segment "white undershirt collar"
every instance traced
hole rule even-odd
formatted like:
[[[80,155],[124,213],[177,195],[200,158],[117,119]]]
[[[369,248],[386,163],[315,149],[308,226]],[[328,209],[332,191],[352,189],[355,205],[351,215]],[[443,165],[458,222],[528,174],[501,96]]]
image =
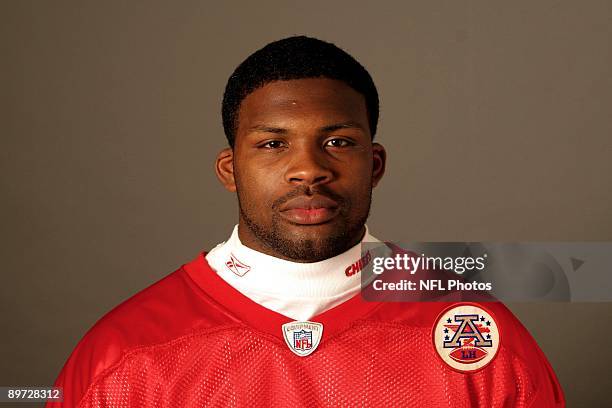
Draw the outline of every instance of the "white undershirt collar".
[[[322,261],[311,263],[298,263],[277,258],[254,250],[243,245],[238,237],[238,226],[236,225],[228,241],[218,245],[206,255],[206,260],[221,278],[240,292],[262,306],[297,320],[306,320],[331,308],[353,297],[360,290],[362,264],[361,257],[361,242],[377,242],[381,242],[369,234],[367,227],[362,241],[342,254]]]

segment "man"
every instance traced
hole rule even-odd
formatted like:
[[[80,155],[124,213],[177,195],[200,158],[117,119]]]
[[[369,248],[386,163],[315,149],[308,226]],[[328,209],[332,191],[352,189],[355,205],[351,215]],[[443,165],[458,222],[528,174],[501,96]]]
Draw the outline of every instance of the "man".
[[[98,322],[77,346],[56,382],[64,391],[65,406],[93,407],[268,406],[409,406],[550,407],[564,405],[563,396],[551,367],[531,336],[506,308],[499,304],[368,302],[359,297],[361,260],[360,242],[375,241],[366,228],[372,191],[384,174],[386,157],[384,147],[373,142],[378,118],[378,95],[371,77],[357,61],[334,45],[306,37],[291,37],[269,44],[246,59],[229,78],[223,101],[223,126],[230,145],[217,156],[216,172],[223,185],[239,197],[239,222],[227,242],[221,244],[120,305]]]

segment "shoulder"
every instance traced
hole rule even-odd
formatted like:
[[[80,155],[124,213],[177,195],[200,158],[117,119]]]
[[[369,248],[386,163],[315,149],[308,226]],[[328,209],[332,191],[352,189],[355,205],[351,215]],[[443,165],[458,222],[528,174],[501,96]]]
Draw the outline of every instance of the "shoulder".
[[[512,312],[503,304],[499,302],[484,303],[483,307],[488,307],[499,321],[501,336],[501,343],[505,352],[524,367],[524,374],[529,375],[535,384],[536,392],[531,396],[530,407],[556,407],[565,406],[565,399],[563,391],[554,371],[546,356],[528,330]]]
[[[444,319],[450,319],[452,324],[456,324],[461,321],[458,317],[473,314],[483,321],[476,321],[476,326],[487,330],[489,317],[492,321],[491,323],[499,332],[500,345],[503,349],[512,354],[528,365],[538,364],[541,360],[543,355],[536,342],[525,327],[513,313],[502,303],[497,301],[485,302],[459,302],[425,302],[411,303],[412,307],[408,307],[399,303],[388,308],[382,308],[387,310],[384,319],[391,319],[392,315],[399,316],[402,321],[414,326],[418,326],[431,331]]]
[[[191,333],[222,325],[228,321],[228,317],[193,283],[183,267],[138,293],[116,307],[104,316],[88,331],[75,348],[55,383],[64,389],[64,406],[75,406],[94,379],[117,364],[127,352],[136,348],[165,343]]]
[[[453,350],[452,345],[446,345],[442,340],[451,341],[455,340],[454,334],[460,331],[458,338],[470,339],[478,334],[483,336],[482,340],[488,341],[487,334],[491,334],[492,344],[486,344],[487,355],[494,348],[496,338],[499,346],[490,364],[477,371],[478,375],[486,377],[498,383],[505,379],[513,384],[519,382],[531,390],[524,395],[531,407],[563,406],[564,400],[563,391],[549,362],[535,340],[515,315],[501,302],[460,302],[433,302],[397,303],[387,304],[376,312],[373,318],[381,322],[411,326],[420,331],[422,340],[427,338],[434,349],[442,348],[449,353]],[[461,322],[472,320],[475,325],[465,325],[462,329]],[[459,370],[462,374],[470,375],[468,371]],[[438,350],[438,356],[445,352]],[[447,363],[449,369],[454,366]],[[448,333],[448,340],[444,337]]]

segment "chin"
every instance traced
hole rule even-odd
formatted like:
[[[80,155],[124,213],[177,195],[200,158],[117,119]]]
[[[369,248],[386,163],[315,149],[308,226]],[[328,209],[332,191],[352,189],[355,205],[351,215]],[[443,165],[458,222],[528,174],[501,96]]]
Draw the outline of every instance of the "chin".
[[[294,224],[290,225],[282,235],[284,235],[285,239],[298,242],[299,241],[309,240],[323,243],[331,240],[344,239],[348,239],[346,234],[347,230],[344,226],[340,226],[332,222],[329,222],[321,224],[312,224],[308,225]]]
[[[286,235],[274,243],[280,251],[287,257],[300,262],[315,262],[327,259],[335,256],[346,251],[352,246],[348,239],[344,234],[343,230],[330,234],[329,231],[316,231],[314,228],[307,232]]]

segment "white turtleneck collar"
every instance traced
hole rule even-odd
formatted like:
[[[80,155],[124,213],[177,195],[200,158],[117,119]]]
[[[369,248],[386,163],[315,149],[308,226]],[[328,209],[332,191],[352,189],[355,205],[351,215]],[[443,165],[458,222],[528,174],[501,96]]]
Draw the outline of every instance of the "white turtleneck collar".
[[[238,226],[236,225],[228,241],[218,245],[206,255],[207,262],[218,275],[237,290],[260,305],[296,320],[307,320],[353,297],[360,290],[362,265],[361,256],[361,243],[380,241],[369,234],[367,227],[362,241],[342,254],[322,261],[311,263],[297,263],[273,257],[254,250],[243,245],[238,237]]]

